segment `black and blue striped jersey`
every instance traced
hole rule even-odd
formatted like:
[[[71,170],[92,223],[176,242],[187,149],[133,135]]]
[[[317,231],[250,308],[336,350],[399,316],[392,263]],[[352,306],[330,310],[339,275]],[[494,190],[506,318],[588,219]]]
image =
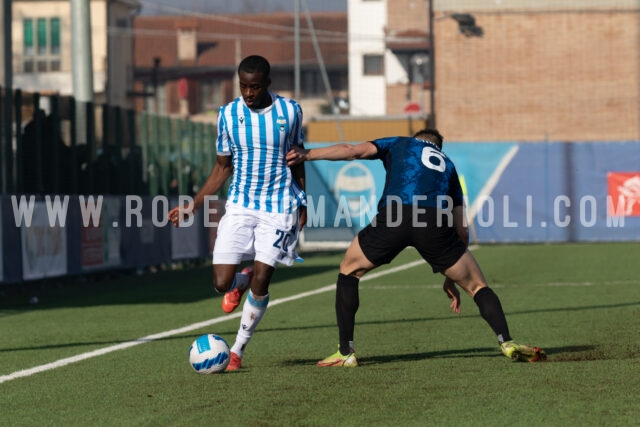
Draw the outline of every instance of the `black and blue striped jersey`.
[[[438,200],[449,195],[454,206],[463,205],[463,194],[454,164],[437,146],[429,142],[410,137],[388,137],[371,141],[378,147],[378,153],[376,157],[382,160],[386,173],[385,187],[378,205],[379,210],[386,206],[388,202],[429,207],[452,208],[446,202]]]

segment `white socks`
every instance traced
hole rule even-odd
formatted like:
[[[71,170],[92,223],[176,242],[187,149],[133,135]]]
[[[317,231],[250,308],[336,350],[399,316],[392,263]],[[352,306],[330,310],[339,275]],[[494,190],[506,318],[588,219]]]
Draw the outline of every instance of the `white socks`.
[[[269,300],[269,294],[262,296],[255,296],[251,290],[249,293],[244,303],[241,319],[240,327],[237,334],[235,344],[231,347],[231,351],[242,357],[245,348],[252,336],[258,324],[265,313]],[[236,274],[236,282],[238,277]]]

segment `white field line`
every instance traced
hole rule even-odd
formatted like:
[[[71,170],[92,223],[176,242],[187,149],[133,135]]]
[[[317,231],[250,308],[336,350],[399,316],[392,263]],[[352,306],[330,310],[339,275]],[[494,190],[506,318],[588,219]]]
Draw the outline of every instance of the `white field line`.
[[[0,376],[0,384],[9,381],[62,367],[74,363],[120,350],[126,349],[141,344],[169,337],[183,333],[188,332],[236,318],[241,317],[241,311],[237,313],[223,316],[196,323],[179,328],[150,335],[130,341],[84,353],[31,368],[14,372],[7,375]],[[272,306],[292,301],[322,293],[335,289],[335,283],[310,291],[287,297],[268,302]],[[400,266],[384,270],[370,274],[360,280],[362,281],[371,280],[386,275],[394,273],[425,264],[423,260],[418,260]]]
[[[130,341],[84,353],[28,369],[17,371],[8,375],[0,376],[0,383],[32,375],[61,367],[88,359],[149,342],[188,332],[236,318],[241,317],[241,312],[218,317],[179,328],[150,335]],[[549,283],[526,285],[530,286],[544,286],[548,287],[563,286],[625,285],[640,283],[633,280],[631,281],[584,282]],[[335,283],[310,291],[279,299],[269,302],[269,306],[277,305],[330,291],[335,289]],[[424,260],[417,260],[400,266],[369,274],[360,280],[362,282],[412,268],[419,265],[424,265]],[[442,284],[432,284],[423,286],[421,288],[437,289],[441,288]],[[392,287],[376,286],[367,289],[385,289]],[[505,285],[497,284],[492,284],[491,287],[504,287]],[[507,285],[510,287],[519,285]]]

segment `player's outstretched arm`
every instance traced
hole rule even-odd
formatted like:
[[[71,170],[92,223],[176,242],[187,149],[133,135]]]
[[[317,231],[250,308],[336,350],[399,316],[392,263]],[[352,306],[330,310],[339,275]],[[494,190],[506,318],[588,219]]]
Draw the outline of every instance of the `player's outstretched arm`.
[[[289,166],[295,165],[305,161],[322,160],[345,160],[349,161],[357,159],[369,159],[374,157],[377,153],[377,149],[376,145],[368,141],[356,145],[348,144],[338,144],[322,148],[306,149],[302,149],[294,146],[287,154],[287,162]]]
[[[212,195],[219,191],[222,186],[231,175],[233,171],[233,166],[231,156],[224,156],[218,155],[214,166],[210,174],[202,187],[195,196],[193,210],[194,214],[203,204],[206,196]],[[188,216],[188,208],[186,213],[184,207],[177,206],[168,211],[168,219],[172,222],[175,227],[178,227],[180,222]]]

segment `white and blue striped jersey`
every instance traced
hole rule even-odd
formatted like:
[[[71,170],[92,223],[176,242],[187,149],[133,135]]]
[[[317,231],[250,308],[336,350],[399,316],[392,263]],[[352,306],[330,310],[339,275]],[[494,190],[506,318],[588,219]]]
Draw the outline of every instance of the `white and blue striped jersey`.
[[[306,205],[306,196],[292,177],[291,171],[286,162],[286,154],[292,146],[302,145],[304,136],[302,125],[302,108],[294,101],[270,92],[272,104],[265,109],[255,110],[248,108],[240,96],[221,108],[218,114],[217,155],[227,156],[232,154],[233,174],[227,197],[227,201],[251,209],[269,212],[284,213],[292,213],[301,205]]]

